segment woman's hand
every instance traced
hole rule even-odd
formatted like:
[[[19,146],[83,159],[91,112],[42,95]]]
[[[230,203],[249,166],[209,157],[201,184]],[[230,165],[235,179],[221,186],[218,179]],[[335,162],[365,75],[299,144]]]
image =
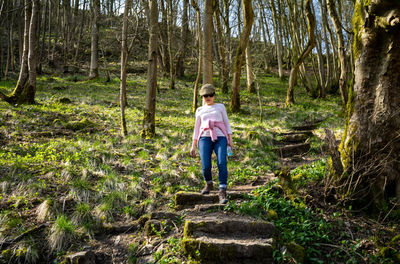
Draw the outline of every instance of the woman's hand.
[[[195,148],[193,148],[190,150],[190,153],[191,157],[194,157],[192,158],[196,157]]]
[[[196,157],[195,148],[196,150],[197,140],[195,139],[194,138],[190,152],[191,157],[194,157],[192,158]]]

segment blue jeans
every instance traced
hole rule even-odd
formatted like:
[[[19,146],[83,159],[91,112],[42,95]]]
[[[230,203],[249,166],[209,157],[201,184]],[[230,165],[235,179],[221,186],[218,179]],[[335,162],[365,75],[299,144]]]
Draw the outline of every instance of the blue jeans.
[[[218,137],[216,141],[212,142],[211,137],[200,137],[199,142],[199,148],[201,160],[203,177],[207,183],[212,182],[212,174],[211,170],[212,168],[212,164],[211,160],[212,152],[214,151],[217,157],[217,162],[219,173],[219,189],[227,189],[227,180],[228,176],[227,165],[227,141],[226,137]]]

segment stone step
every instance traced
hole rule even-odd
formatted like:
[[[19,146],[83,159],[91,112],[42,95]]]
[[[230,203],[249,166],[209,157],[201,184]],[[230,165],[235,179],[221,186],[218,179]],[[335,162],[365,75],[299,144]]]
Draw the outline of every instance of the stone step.
[[[184,236],[187,237],[196,237],[203,236],[207,234],[212,235],[232,235],[230,236],[240,235],[251,236],[259,238],[271,238],[274,234],[275,228],[273,224],[266,221],[258,220],[257,219],[241,218],[238,216],[210,216],[206,217],[202,216],[200,217],[193,217],[185,221]]]
[[[233,237],[218,237],[203,236],[195,238],[187,237],[182,240],[182,248],[184,253],[196,259],[201,263],[227,263],[231,264],[240,263],[273,263],[272,255],[273,253],[272,239]]]
[[[303,133],[289,133],[291,134],[281,135],[280,134],[280,139],[279,141],[283,143],[304,143],[309,137],[310,139],[310,135]]]
[[[207,195],[203,195],[199,193],[193,192],[179,192],[175,194],[175,208],[176,210],[180,210],[188,208],[193,207],[196,205],[203,204],[215,204],[219,203],[218,192],[219,191],[212,191]],[[228,199],[234,200],[237,199],[241,199],[246,198],[249,194],[248,192],[244,191],[228,191],[227,193]]]
[[[280,147],[275,150],[279,157],[281,158],[292,157],[290,156],[301,155],[306,153],[310,150],[311,146],[310,143],[302,143],[298,144],[288,145],[286,146]]]

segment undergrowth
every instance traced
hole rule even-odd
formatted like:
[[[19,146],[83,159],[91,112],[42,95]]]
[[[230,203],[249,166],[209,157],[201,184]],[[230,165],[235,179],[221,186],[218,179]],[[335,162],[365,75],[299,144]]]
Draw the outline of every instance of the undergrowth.
[[[248,196],[247,200],[240,203],[230,202],[225,209],[241,214],[249,215],[271,221],[276,226],[276,241],[274,259],[277,263],[382,263],[397,263],[398,259],[395,248],[391,257],[378,250],[379,246],[376,239],[383,230],[370,230],[355,237],[350,229],[362,229],[359,225],[351,226],[348,219],[338,210],[327,212],[322,208],[317,208],[305,202],[307,195],[298,197],[286,196],[280,185],[279,178],[253,191],[253,196]],[[321,160],[292,170],[291,177],[295,185],[299,189],[309,184],[318,185],[325,175],[325,161]],[[396,235],[396,230],[388,231],[390,237]],[[372,240],[377,244],[371,247]]]

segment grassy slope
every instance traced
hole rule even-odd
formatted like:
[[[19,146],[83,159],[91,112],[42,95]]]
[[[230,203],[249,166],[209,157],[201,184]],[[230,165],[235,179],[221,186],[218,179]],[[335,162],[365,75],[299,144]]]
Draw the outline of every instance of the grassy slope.
[[[171,197],[177,190],[197,190],[202,183],[199,158],[193,159],[188,156],[195,116],[190,112],[192,96],[193,79],[177,80],[176,90],[167,90],[168,81],[160,79],[157,103],[156,139],[145,141],[139,138],[145,94],[145,75],[130,75],[128,81],[128,107],[127,111],[128,137],[120,137],[118,100],[119,88],[118,78],[106,84],[103,79],[88,82],[83,76],[54,77],[44,76],[38,78],[37,105],[10,106],[0,101],[0,168],[2,193],[0,197],[0,240],[13,237],[46,220],[52,224],[47,243],[36,241],[24,242],[31,250],[39,252],[38,244],[58,250],[66,250],[70,246],[69,241],[77,237],[85,238],[96,231],[101,222],[125,221],[134,218],[157,207],[166,207],[171,204]],[[276,156],[271,152],[273,135],[305,120],[327,118],[316,133],[321,135],[323,126],[333,128],[339,135],[344,121],[340,116],[340,99],[336,95],[320,101],[311,99],[299,87],[295,92],[296,105],[289,109],[284,107],[286,83],[272,76],[259,76],[263,108],[263,122],[259,121],[258,99],[255,95],[242,91],[242,112],[238,114],[228,113],[234,131],[235,153],[229,164],[230,185],[248,181],[260,174],[271,172],[279,166]],[[11,91],[16,82],[4,81],[0,83],[0,89]],[[312,154],[319,155],[321,141],[314,138]],[[218,92],[216,100],[228,106],[229,97]],[[59,98],[71,98],[72,104],[59,103]],[[77,249],[80,245],[72,244],[71,250]]]

